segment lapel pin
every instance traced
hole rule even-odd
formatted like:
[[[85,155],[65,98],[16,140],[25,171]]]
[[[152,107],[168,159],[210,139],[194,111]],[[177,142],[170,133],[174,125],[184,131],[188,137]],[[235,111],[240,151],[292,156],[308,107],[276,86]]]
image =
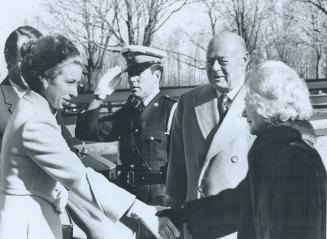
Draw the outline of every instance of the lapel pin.
[[[158,107],[160,105],[158,104],[160,103],[157,102],[153,103],[154,108],[155,107]]]

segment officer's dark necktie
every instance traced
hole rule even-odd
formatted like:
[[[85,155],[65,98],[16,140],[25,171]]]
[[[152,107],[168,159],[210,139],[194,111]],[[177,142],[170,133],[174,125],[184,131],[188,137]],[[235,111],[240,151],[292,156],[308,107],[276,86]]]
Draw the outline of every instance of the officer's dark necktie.
[[[130,110],[132,114],[136,114],[137,115],[139,114],[144,110],[145,106],[143,102],[143,101],[136,97],[131,95],[131,97],[130,95],[127,101],[127,106],[129,110]]]
[[[140,100],[137,106],[136,105],[136,110],[140,113],[142,113],[144,111],[145,107],[144,102]]]
[[[222,94],[218,99],[218,106],[217,104],[219,115],[219,125],[223,120],[224,118],[227,113],[228,109],[228,99],[229,99],[227,95],[226,94]]]

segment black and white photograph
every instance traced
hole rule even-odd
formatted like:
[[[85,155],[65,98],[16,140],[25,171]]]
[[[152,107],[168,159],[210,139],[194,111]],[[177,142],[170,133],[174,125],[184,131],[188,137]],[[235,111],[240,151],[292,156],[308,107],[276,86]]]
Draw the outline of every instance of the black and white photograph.
[[[0,239],[326,239],[327,153],[327,0],[0,0]]]

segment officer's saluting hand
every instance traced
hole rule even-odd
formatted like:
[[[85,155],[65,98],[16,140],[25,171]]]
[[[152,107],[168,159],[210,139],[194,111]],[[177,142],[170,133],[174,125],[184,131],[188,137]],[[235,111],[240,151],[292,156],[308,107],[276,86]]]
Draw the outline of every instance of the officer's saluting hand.
[[[122,78],[120,77],[123,72],[122,73],[122,69],[120,66],[116,66],[114,67],[109,69],[101,78],[98,83],[96,88],[94,92],[94,94],[98,96],[99,99],[103,100],[108,96],[112,94],[116,89],[120,82]]]

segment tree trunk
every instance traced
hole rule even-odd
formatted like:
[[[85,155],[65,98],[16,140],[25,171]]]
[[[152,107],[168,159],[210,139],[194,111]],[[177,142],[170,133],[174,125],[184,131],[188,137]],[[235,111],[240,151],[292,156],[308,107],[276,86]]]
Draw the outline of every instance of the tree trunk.
[[[91,89],[92,73],[92,60],[89,56],[88,61],[88,62],[86,66],[87,72],[87,82],[88,86],[87,87],[87,91],[90,91]]]
[[[143,45],[146,46],[150,46],[152,41],[153,35],[151,31],[152,31],[150,24],[149,24],[145,27],[144,32]]]
[[[316,65],[316,78],[318,79],[322,78],[322,58],[321,54],[317,52]]]
[[[180,60],[180,56],[178,53],[177,62],[177,74],[179,85],[180,87],[182,83],[181,82],[181,76],[180,75],[181,69],[180,65],[181,67]]]

